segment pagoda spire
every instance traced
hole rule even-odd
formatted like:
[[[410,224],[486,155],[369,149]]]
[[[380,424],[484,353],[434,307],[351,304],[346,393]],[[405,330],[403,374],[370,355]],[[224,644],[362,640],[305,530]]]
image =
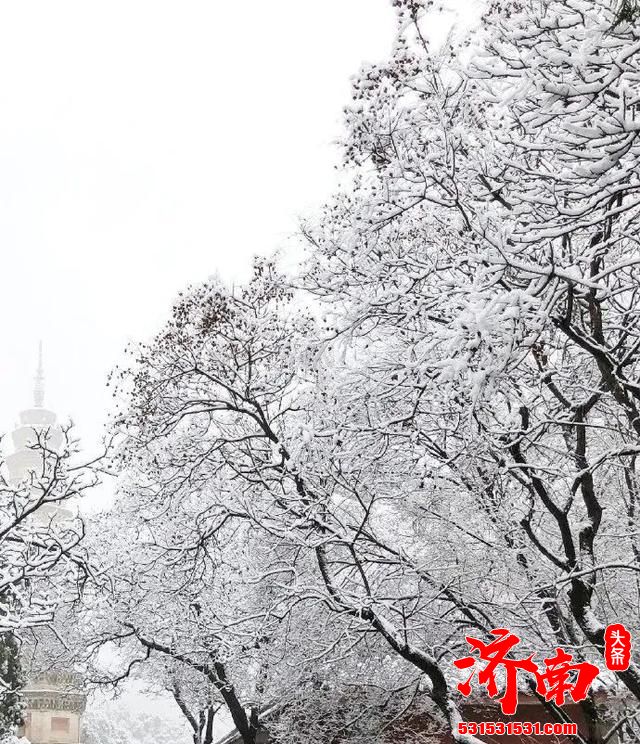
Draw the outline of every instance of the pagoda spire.
[[[42,341],[39,342],[38,365],[35,377],[34,392],[34,405],[39,408],[43,407],[44,401],[44,395],[45,391],[44,384],[43,355],[43,348]]]

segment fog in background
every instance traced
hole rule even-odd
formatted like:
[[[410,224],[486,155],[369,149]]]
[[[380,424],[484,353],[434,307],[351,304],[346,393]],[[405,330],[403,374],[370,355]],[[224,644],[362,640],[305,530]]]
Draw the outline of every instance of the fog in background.
[[[388,53],[395,29],[389,0],[326,0],[319,2],[245,0],[241,2],[130,0],[105,3],[74,1],[12,3],[0,4],[0,236],[2,251],[0,306],[4,321],[0,379],[0,431],[12,427],[19,409],[29,405],[39,338],[44,342],[47,405],[75,421],[86,448],[95,450],[110,403],[104,381],[129,339],[147,338],[167,316],[172,300],[185,285],[218,272],[227,280],[246,276],[253,252],[267,253],[291,243],[300,217],[319,206],[334,186],[342,108],[349,98],[349,79],[364,60],[378,60]]]

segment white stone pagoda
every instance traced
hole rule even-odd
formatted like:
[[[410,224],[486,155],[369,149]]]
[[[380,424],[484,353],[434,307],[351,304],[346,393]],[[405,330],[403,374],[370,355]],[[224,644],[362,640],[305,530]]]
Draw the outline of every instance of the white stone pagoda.
[[[30,677],[23,693],[25,705],[24,725],[18,733],[34,744],[79,744],[81,733],[81,717],[86,705],[86,696],[80,676],[67,670],[51,669],[44,673]],[[41,453],[31,448],[38,434],[46,436],[47,446],[54,450],[62,446],[63,434],[55,413],[44,407],[44,377],[42,359],[42,347],[40,343],[38,368],[35,379],[33,407],[20,411],[18,425],[11,433],[13,451],[6,455],[5,460],[11,482],[21,482],[30,471],[37,470],[40,464]],[[69,519],[73,514],[70,510],[55,504],[42,505],[35,515],[48,524],[52,519],[59,520]]]

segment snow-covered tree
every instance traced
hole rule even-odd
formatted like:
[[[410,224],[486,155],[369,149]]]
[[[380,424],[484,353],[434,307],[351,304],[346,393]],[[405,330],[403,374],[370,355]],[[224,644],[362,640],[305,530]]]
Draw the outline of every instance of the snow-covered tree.
[[[124,473],[122,495],[142,563],[159,570],[136,609],[148,615],[130,634],[177,658],[189,648],[232,664],[259,649],[300,648],[299,621],[326,632],[322,659],[338,639],[353,639],[353,670],[362,639],[375,638],[400,667],[399,689],[417,676],[457,742],[478,741],[456,731],[461,715],[451,660],[466,649],[465,635],[507,626],[518,631],[529,654],[570,646],[577,659],[600,660],[607,622],[621,621],[638,633],[638,473],[640,410],[638,311],[638,84],[640,72],[638,29],[605,0],[491,2],[475,34],[433,52],[424,34],[430,3],[396,0],[399,33],[389,62],[364,68],[355,83],[344,144],[350,185],[304,228],[309,245],[307,263],[292,281],[279,276],[270,262],[258,262],[252,282],[232,292],[213,282],[190,290],[176,304],[172,318],[151,343],[136,350],[131,368],[121,373],[120,466]],[[160,600],[151,589],[164,575],[174,617],[182,613],[179,632],[156,626],[152,641],[144,633]],[[606,741],[607,716],[589,696],[582,704],[590,741]],[[612,687],[640,701],[640,670],[633,662]],[[551,700],[543,703],[561,720],[565,714]]]
[[[77,444],[69,428],[54,430],[36,427],[29,436],[28,465],[18,478],[4,461],[0,462],[0,631],[14,631],[50,622],[58,605],[77,596],[86,574],[86,557],[81,545],[85,527],[77,513],[77,500],[97,482],[90,466],[77,461]]]
[[[20,646],[13,633],[5,632],[0,638],[0,740],[4,740],[8,736],[14,733],[16,729],[23,721],[23,705],[20,695],[20,691],[24,684],[24,678],[20,656]]]
[[[51,624],[57,611],[63,604],[77,600],[87,575],[87,559],[81,543],[84,533],[84,525],[77,513],[77,500],[96,483],[91,466],[77,462],[77,444],[69,427],[35,425],[32,429],[25,425],[16,434],[20,443],[20,450],[6,456],[0,464],[0,736],[10,736],[21,721],[23,708],[20,691],[24,684],[22,656],[33,629]]]

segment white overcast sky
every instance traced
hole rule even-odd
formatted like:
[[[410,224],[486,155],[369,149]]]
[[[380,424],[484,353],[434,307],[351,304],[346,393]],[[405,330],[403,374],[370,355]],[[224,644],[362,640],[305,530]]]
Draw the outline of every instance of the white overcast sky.
[[[38,340],[45,342],[46,404],[74,420],[87,447],[94,448],[110,402],[105,383],[109,369],[120,359],[127,340],[146,338],[162,323],[178,290],[216,272],[229,279],[246,275],[252,253],[274,251],[294,234],[300,217],[316,209],[332,190],[342,109],[349,97],[349,80],[363,60],[376,61],[388,55],[395,27],[389,0],[248,0],[238,1],[198,0],[24,1],[0,0],[0,238],[2,249],[0,305],[4,323],[0,375],[0,430],[13,426],[18,409],[29,406]]]

